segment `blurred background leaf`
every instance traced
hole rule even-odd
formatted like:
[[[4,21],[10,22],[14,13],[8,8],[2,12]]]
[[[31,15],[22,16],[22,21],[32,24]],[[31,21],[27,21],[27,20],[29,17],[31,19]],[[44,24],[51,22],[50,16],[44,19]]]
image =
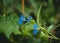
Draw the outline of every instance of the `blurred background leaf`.
[[[21,35],[24,35],[21,37],[19,38],[19,37],[17,37],[19,40],[20,41],[20,38],[23,40],[25,40],[25,39],[29,41],[27,43],[50,43],[48,42],[48,38],[44,37],[46,35],[48,36],[49,34],[46,31],[42,31],[42,33],[41,34],[39,32],[40,35],[38,39],[36,39],[36,37],[31,37],[31,36],[34,36],[32,35],[33,25],[34,25],[34,23],[36,23],[36,20],[35,20],[37,18],[37,13],[39,9],[41,4],[42,4],[42,8],[41,8],[41,11],[39,15],[40,18],[39,18],[40,23],[39,24],[41,24],[42,27],[46,28],[46,29],[48,32],[51,32],[52,31],[54,32],[53,30],[56,25],[55,25],[56,23],[55,23],[57,21],[58,22],[58,20],[55,20],[56,18],[55,18],[57,16],[57,13],[59,13],[59,15],[60,15],[59,11],[60,12],[60,0],[25,0],[25,12],[24,12],[24,16],[26,16],[27,19],[28,17],[33,15],[32,20],[28,24],[23,23],[23,25],[20,25],[18,24],[20,14],[22,12],[22,0],[0,0],[0,32],[4,33],[8,38],[12,35],[12,32],[13,34],[18,36],[18,35],[21,36]],[[20,29],[21,29],[22,26],[22,33]],[[21,42],[21,43],[24,43],[24,42]],[[35,17],[34,19],[33,17]],[[41,36],[43,36],[41,37]],[[25,37],[23,38],[23,37]],[[26,38],[24,39],[24,38]],[[30,39],[30,38],[32,38]],[[40,38],[42,38],[40,39]],[[41,35],[42,34],[42,35]],[[30,36],[29,35],[30,35]],[[38,36],[37,36],[38,37]],[[32,40],[33,40],[33,41]]]

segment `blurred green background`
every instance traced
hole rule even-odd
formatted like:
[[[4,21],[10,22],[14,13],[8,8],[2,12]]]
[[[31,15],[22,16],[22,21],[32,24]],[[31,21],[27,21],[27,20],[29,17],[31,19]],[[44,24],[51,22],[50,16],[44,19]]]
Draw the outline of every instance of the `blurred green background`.
[[[22,0],[0,0],[0,43],[60,43],[60,0],[24,0],[25,4],[24,2],[24,17],[25,15],[27,19],[29,16],[32,16],[32,20],[28,23],[26,23],[28,24],[24,23],[21,25],[20,26],[18,22],[19,20],[19,16],[21,12],[22,14]],[[34,36],[33,32],[32,34],[33,29],[33,25],[36,23],[37,24],[40,30],[39,31],[37,34],[37,36]]]

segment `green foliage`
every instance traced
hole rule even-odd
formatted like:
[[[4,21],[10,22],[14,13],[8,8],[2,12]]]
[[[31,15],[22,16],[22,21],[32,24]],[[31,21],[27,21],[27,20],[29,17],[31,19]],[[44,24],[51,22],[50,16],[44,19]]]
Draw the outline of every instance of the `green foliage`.
[[[18,15],[17,17],[15,13],[15,15],[11,14],[9,15],[11,16],[4,16],[6,17],[2,16],[0,18],[0,31],[1,29],[3,33],[4,32],[7,37],[10,38],[8,37],[12,34],[10,33],[14,33],[13,32],[17,34],[17,33],[21,33],[17,31],[19,31],[19,27],[18,22],[17,24],[19,17],[18,19]]]
[[[22,7],[21,0],[2,0],[2,2],[0,4],[1,7],[0,10],[1,8],[0,12],[1,10],[0,15],[0,33],[4,33],[8,39],[9,39],[13,40],[13,41],[13,42],[17,43],[21,43],[20,42],[22,43],[26,43],[25,42],[21,42],[22,41],[28,40],[27,43],[50,43],[48,42],[50,37],[52,39],[60,40],[60,39],[55,36],[52,34],[51,33],[51,32],[54,28],[55,14],[55,8],[53,2],[53,0],[42,1],[40,0],[41,1],[37,0],[25,0],[25,10],[24,17],[25,15],[27,19],[32,11],[36,18],[36,22],[33,18],[32,16],[32,20],[31,18],[30,22],[26,23],[24,23],[21,25],[18,24],[19,18],[19,16],[18,16],[21,11],[22,13],[22,9],[21,5]],[[35,23],[38,25],[39,29],[38,35],[36,36],[34,36],[34,34],[32,32],[34,28],[33,27]],[[19,39],[19,42],[18,41],[16,42],[14,38],[14,40],[12,39],[15,37],[11,34],[17,35],[17,39]],[[20,36],[22,37],[18,37],[18,35]],[[46,25],[49,24],[51,25]],[[2,12],[4,13],[1,13]]]

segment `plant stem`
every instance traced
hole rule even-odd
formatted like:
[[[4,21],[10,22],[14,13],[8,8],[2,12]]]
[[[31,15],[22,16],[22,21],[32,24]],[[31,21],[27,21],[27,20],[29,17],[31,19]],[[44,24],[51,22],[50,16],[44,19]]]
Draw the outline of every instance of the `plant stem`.
[[[60,40],[60,38],[58,38],[49,32],[44,28],[39,25],[38,25],[40,29],[41,27],[42,32],[44,30],[45,31],[53,37],[49,37],[51,38],[55,38],[54,39]]]
[[[60,40],[60,39],[55,36],[46,30],[45,28],[41,27],[39,21],[40,21],[40,17],[42,6],[42,4],[41,4],[37,14],[37,23],[39,27],[39,29],[40,27],[42,31],[46,31],[47,33],[51,35],[51,37],[49,36],[48,38],[52,38]]]
[[[58,26],[59,28],[60,24],[56,26],[53,30],[55,30]]]
[[[41,8],[42,10],[42,4],[41,4],[37,14],[37,24],[39,24],[40,20]]]
[[[22,0],[22,12],[24,15],[24,0]]]

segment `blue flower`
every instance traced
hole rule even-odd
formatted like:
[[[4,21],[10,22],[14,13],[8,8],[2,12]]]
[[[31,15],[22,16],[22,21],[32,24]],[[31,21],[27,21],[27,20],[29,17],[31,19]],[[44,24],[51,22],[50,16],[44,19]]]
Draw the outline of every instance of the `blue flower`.
[[[36,35],[38,31],[39,30],[34,29],[33,31],[34,35]]]
[[[22,15],[21,15],[19,20],[19,24],[21,24],[25,21],[25,17]]]
[[[38,31],[37,27],[38,28],[37,24],[34,24],[33,28],[35,29],[33,31],[34,35],[36,35]]]
[[[27,19],[26,21],[26,17],[24,17],[21,13],[20,15],[19,23],[20,25],[24,22],[26,22],[27,25],[28,21],[29,23],[32,17],[30,15]]]
[[[28,23],[32,18],[30,15],[28,18]]]
[[[29,21],[33,18],[30,16],[29,16],[26,23],[31,22]]]

